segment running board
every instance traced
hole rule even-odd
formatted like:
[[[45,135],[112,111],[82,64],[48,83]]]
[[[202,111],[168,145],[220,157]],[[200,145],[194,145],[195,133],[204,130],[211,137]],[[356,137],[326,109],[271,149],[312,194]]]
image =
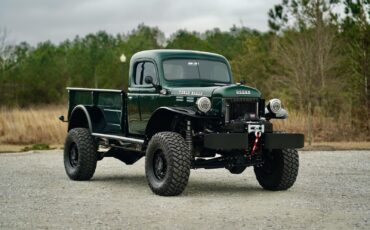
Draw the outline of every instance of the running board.
[[[144,140],[140,139],[126,137],[115,135],[104,134],[98,133],[92,133],[91,135],[96,137],[112,139],[116,140],[120,140],[125,142],[139,144],[143,144],[144,142]]]

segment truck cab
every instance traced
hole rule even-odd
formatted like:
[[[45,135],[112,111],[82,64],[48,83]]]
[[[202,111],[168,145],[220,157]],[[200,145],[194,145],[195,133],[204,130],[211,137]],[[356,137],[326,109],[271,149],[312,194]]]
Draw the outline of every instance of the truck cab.
[[[160,51],[146,51],[137,53],[132,57],[130,67],[130,74],[128,94],[128,109],[138,112],[129,114],[128,118],[130,126],[128,132],[144,135],[146,126],[152,114],[156,109],[164,106],[177,108],[193,106],[196,99],[203,95],[210,95],[214,89],[221,85],[232,84],[230,68],[226,59],[219,55],[201,52],[184,51],[174,50],[162,50]]]
[[[235,174],[241,173],[249,166],[254,166],[257,179],[263,188],[271,190],[284,190],[292,186],[298,173],[298,152],[294,149],[303,147],[304,139],[303,134],[274,132],[270,119],[285,119],[289,116],[279,99],[272,99],[266,102],[259,90],[233,81],[230,65],[226,58],[217,54],[196,51],[180,50],[150,50],[137,53],[131,57],[128,90],[69,88],[68,134],[66,140],[64,157],[67,175],[74,180],[90,179],[94,173],[97,161],[107,157],[114,157],[128,164],[133,164],[142,157],[146,158],[146,176],[153,192],[159,195],[178,195],[185,189],[190,173],[190,169],[203,168],[225,168]],[[85,155],[92,157],[90,171],[80,169]],[[82,136],[89,141],[90,150],[82,149],[78,136]],[[289,167],[289,172],[284,173],[285,167]]]

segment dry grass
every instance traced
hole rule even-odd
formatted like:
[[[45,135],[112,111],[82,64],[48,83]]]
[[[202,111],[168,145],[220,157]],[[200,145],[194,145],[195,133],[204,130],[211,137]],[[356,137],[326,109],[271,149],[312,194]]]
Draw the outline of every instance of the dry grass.
[[[365,131],[359,131],[351,125],[348,118],[342,117],[337,120],[330,117],[327,117],[317,114],[313,116],[312,121],[313,126],[312,128],[313,138],[313,142],[355,142],[370,142],[370,134]],[[288,119],[282,120],[272,120],[274,126],[274,130],[280,131],[293,132],[304,133],[306,138],[308,134],[308,125],[307,116],[304,114],[290,111]]]
[[[58,117],[62,114],[66,115],[66,106],[43,106],[45,107],[27,109],[11,108],[0,108],[0,144],[28,144],[41,143],[50,144],[63,143],[67,128],[66,124],[58,120]]]
[[[324,150],[328,151],[339,150],[369,150],[370,148],[370,142],[318,142],[314,143],[310,146],[306,145],[303,149],[304,150]]]
[[[16,152],[20,152],[27,147],[25,146],[27,145],[22,145],[6,144],[0,144],[0,153],[5,153]]]
[[[28,151],[39,151],[32,148],[34,145],[11,144],[1,144],[0,142],[0,154],[3,153],[10,153]],[[55,150],[53,149],[63,149],[63,145],[61,144],[56,144],[55,145],[51,145],[50,144],[49,149]],[[43,149],[41,150],[45,150],[47,149]]]
[[[66,123],[60,122],[57,118],[62,114],[67,115],[67,106],[47,106],[28,109],[10,108],[0,108],[0,145],[28,145],[38,143],[43,143],[52,145],[59,144],[63,144],[67,128]],[[346,149],[347,146],[351,146],[346,142],[351,141],[352,148],[359,149],[369,149],[369,134],[361,132],[357,132],[351,128],[348,122],[343,122],[345,119],[340,122],[323,116],[314,116],[313,123],[314,142],[312,147],[323,148]],[[300,132],[307,135],[307,118],[300,113],[290,112],[290,117],[286,120],[273,120],[275,130],[294,132]],[[346,144],[334,143],[333,142],[342,142],[345,140]],[[322,143],[324,142],[330,142],[332,143]]]

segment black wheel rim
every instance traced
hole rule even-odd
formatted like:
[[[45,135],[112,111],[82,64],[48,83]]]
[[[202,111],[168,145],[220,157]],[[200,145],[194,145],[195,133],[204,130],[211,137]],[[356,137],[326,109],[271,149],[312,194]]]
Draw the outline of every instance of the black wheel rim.
[[[79,154],[78,151],[77,145],[74,143],[73,143],[70,148],[69,154],[69,158],[70,164],[72,167],[77,167],[78,163]]]
[[[157,179],[161,181],[165,178],[167,171],[167,162],[164,155],[162,151],[158,151],[154,156],[153,161],[153,168],[154,174]]]

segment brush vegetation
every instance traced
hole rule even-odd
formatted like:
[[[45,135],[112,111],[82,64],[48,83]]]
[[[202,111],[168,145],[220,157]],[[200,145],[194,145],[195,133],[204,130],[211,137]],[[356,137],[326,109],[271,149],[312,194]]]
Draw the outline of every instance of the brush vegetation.
[[[67,124],[62,122],[57,118],[62,114],[66,114],[66,106],[47,106],[43,107],[37,107],[28,109],[12,108],[0,108],[0,144],[33,144],[37,143],[50,144],[63,143],[67,129]]]
[[[54,144],[62,144],[66,135],[67,129],[67,123],[62,122],[57,118],[62,114],[66,115],[67,111],[65,104],[58,106],[41,106],[29,109],[11,108],[0,108],[0,144],[21,144],[25,145],[39,143],[43,144],[32,145],[31,149],[48,148],[46,146]],[[365,141],[370,141],[369,136],[364,133],[359,133],[347,122],[339,122],[333,119],[317,114],[315,114],[313,120],[313,129],[314,137],[313,142],[331,142],[350,141],[354,142]],[[298,112],[290,112],[287,120],[273,120],[274,129],[278,131],[297,132],[303,133],[307,136],[307,116]]]

